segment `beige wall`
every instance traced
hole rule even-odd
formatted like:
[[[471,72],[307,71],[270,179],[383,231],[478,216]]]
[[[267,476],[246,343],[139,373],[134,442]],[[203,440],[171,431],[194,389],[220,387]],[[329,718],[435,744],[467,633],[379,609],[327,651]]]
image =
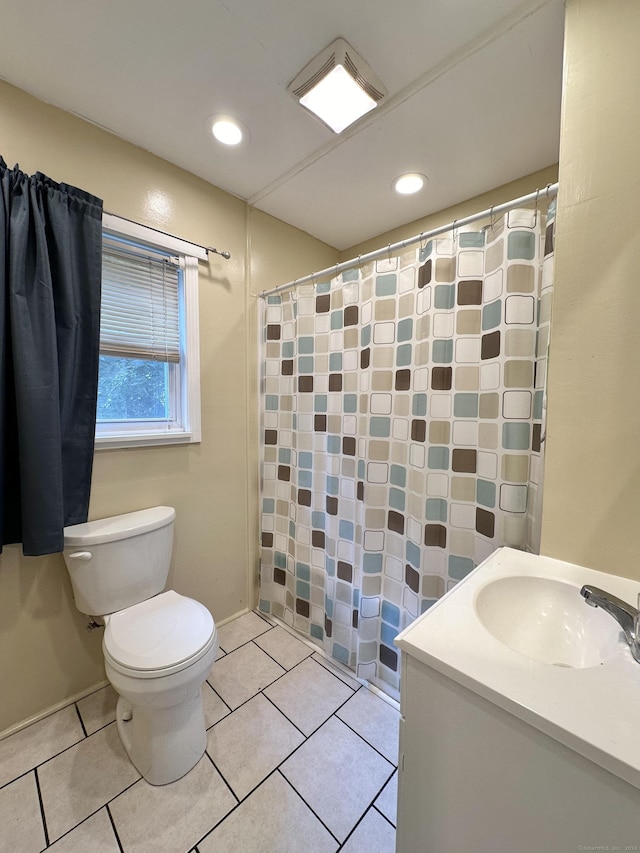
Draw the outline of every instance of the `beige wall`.
[[[640,580],[640,347],[639,342],[640,296],[640,241],[637,233],[640,214],[640,169],[638,163],[640,120],[637,89],[640,78],[640,3],[636,0],[567,0],[564,92],[556,246],[556,284],[553,308],[548,388],[548,433],[541,548],[545,554]]]
[[[0,82],[0,152],[10,167],[17,161],[25,172],[43,171],[54,179],[71,183],[103,198],[105,210],[170,232],[191,241],[231,251],[230,262],[214,255],[200,267],[202,442],[198,445],[99,451],[95,458],[90,517],[95,518],[159,504],[175,505],[177,512],[175,544],[170,584],[180,592],[199,598],[219,622],[255,603],[257,523],[256,360],[256,332],[257,298],[249,295],[337,261],[337,251],[271,217],[248,210],[248,205],[182,170],[79,119],[47,105],[6,84]],[[18,546],[6,546],[0,560],[0,682],[4,686],[0,710],[0,732],[103,680],[100,630],[88,635],[84,619],[75,610],[62,557],[24,558]]]

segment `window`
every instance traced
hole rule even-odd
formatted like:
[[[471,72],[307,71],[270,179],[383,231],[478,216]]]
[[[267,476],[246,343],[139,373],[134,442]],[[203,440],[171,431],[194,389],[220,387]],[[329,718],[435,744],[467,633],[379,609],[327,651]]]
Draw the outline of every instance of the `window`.
[[[198,258],[206,258],[205,250],[143,226],[105,214],[103,220],[103,256],[99,378],[96,435],[96,447],[125,447],[200,441],[198,298]]]

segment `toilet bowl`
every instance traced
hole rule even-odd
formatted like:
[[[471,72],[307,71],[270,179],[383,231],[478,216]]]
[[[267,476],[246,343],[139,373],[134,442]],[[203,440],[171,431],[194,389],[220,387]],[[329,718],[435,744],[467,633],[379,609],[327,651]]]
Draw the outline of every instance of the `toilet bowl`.
[[[163,591],[168,573],[175,511],[167,506],[146,510],[66,528],[64,556],[70,575],[77,608],[89,615],[103,617],[105,628],[103,647],[106,674],[117,694],[116,724],[125,751],[142,776],[152,785],[164,785],[179,779],[195,766],[204,753],[207,741],[201,689],[218,652],[217,632],[212,616],[204,605],[172,590]]]
[[[198,602],[170,590],[106,618],[103,645],[106,675],[119,696],[116,712],[116,721],[121,740],[131,761],[150,784],[161,785],[176,780],[188,772],[203,755],[207,743],[201,689],[215,659],[218,649],[217,631],[208,610]]]

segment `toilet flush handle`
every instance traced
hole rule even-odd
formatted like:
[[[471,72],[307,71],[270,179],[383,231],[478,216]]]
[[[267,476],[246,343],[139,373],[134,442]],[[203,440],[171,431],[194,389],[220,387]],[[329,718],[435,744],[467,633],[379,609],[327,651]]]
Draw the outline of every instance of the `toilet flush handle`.
[[[81,551],[77,552],[69,553],[69,559],[74,559],[78,560],[87,561],[92,558],[92,553],[88,551]]]

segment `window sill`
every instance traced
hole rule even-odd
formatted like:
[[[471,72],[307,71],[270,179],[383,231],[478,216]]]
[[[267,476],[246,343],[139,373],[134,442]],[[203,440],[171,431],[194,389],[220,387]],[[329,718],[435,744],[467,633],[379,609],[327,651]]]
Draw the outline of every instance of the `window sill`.
[[[95,450],[106,450],[110,449],[144,447],[195,443],[199,443],[199,438],[190,432],[175,432],[177,433],[140,434],[132,433],[114,434],[107,436],[95,436]]]

